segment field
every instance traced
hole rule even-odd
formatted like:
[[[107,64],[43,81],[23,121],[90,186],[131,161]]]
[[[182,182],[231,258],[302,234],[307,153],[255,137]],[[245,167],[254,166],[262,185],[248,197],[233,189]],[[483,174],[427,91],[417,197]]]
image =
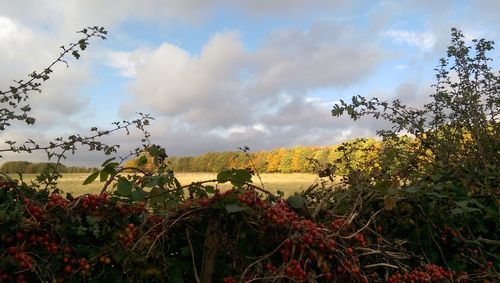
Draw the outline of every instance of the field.
[[[306,188],[310,186],[318,176],[314,174],[296,173],[291,174],[273,173],[265,173],[261,175],[264,188],[275,193],[279,190],[285,193],[285,195],[289,195]],[[79,195],[89,193],[99,193],[105,183],[97,181],[88,185],[82,185],[83,182],[90,173],[66,173],[59,181],[60,188],[65,192],[69,192],[75,195]],[[216,177],[216,173],[207,173],[202,172],[198,173],[176,173],[176,177],[183,186],[194,182],[215,179]],[[36,175],[34,174],[25,174],[22,179],[26,182],[33,179]],[[254,175],[253,182],[260,187],[262,187],[258,178]],[[12,175],[12,177],[17,178],[17,175]]]

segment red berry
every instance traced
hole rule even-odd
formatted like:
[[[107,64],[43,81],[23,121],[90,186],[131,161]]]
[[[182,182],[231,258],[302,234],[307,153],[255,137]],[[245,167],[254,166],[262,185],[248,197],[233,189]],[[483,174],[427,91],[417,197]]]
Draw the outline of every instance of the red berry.
[[[8,252],[12,255],[16,254],[17,252],[17,248],[15,247],[9,247],[8,250]]]
[[[24,237],[25,237],[23,232],[18,231],[15,236],[18,241],[19,239],[19,241],[24,239]]]
[[[332,273],[328,272],[327,272],[323,274],[325,279],[327,280],[331,280],[333,277]]]
[[[64,271],[67,273],[72,273],[73,271],[73,267],[71,265],[68,265],[64,266]]]
[[[72,248],[69,246],[64,246],[63,251],[64,253],[69,254],[72,252]]]

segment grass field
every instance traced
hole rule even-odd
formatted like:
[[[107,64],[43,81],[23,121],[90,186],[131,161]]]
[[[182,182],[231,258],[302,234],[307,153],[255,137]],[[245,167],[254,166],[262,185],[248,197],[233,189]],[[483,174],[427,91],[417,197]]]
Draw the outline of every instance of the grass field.
[[[261,175],[264,188],[275,193],[279,190],[288,195],[306,188],[310,186],[318,176],[314,174],[296,173],[291,174],[271,173],[265,173]],[[83,182],[90,173],[66,173],[59,181],[59,188],[65,192],[69,192],[75,195],[79,195],[89,193],[99,193],[105,183],[97,181],[88,185],[82,185]],[[186,185],[194,182],[215,179],[217,174],[215,173],[202,173],[177,173],[175,174],[177,178],[182,185]],[[36,174],[25,174],[22,179],[26,182],[34,178]],[[254,175],[253,182],[260,187],[262,187],[258,178]],[[17,178],[16,174],[11,176]]]

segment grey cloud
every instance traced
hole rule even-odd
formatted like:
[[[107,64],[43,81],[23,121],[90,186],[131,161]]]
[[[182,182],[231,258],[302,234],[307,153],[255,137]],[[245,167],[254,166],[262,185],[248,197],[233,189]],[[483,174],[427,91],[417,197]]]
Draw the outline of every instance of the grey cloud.
[[[80,89],[89,78],[87,62],[83,59],[79,62],[70,61],[71,69],[69,73],[66,66],[62,63],[54,66],[51,79],[43,83],[41,87],[42,93],[30,92],[30,99],[20,105],[30,104],[32,110],[31,115],[37,119],[37,125],[42,126],[46,129],[68,125],[74,126],[70,118],[81,112],[89,102],[80,97]],[[9,67],[0,69],[0,89],[4,90],[13,84],[12,80],[26,80],[30,78],[26,75],[35,70],[39,71],[46,66],[58,56],[59,47],[49,48],[57,44],[51,41],[56,40],[48,34],[39,33],[17,21],[7,17],[0,16],[0,41],[1,39],[0,51],[4,56],[0,57],[0,65]],[[40,48],[45,45],[48,48]]]
[[[363,30],[350,28],[333,23],[322,22],[314,25],[309,29],[304,31],[296,30],[282,30],[272,33],[267,40],[261,50],[257,51],[255,55],[258,70],[252,83],[252,91],[261,94],[278,93],[282,91],[300,91],[328,86],[346,86],[359,81],[368,74],[383,60],[386,55],[375,38],[367,34]]]
[[[322,0],[305,1],[297,0],[253,1],[254,0],[244,0],[242,1],[227,1],[227,4],[236,6],[238,8],[249,15],[255,17],[271,16],[276,17],[301,17],[309,13],[332,16],[333,15],[340,15],[360,1],[352,1],[340,0],[336,1]]]
[[[271,115],[270,114],[264,115],[260,117],[260,122],[271,127],[284,127],[292,125],[307,129],[315,129],[331,127],[334,123],[330,113],[331,109],[320,106],[313,102],[307,101],[301,97],[294,97],[288,102],[278,108],[276,112]]]
[[[430,85],[424,86],[409,82],[405,82],[397,86],[395,90],[395,98],[399,99],[405,104],[412,107],[417,108],[421,108],[425,104],[431,101],[430,94],[434,93],[434,89]]]

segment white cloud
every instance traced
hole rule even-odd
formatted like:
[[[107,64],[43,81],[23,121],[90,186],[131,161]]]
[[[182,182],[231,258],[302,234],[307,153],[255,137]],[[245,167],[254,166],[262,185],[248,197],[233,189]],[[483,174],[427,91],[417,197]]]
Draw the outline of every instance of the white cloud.
[[[436,40],[435,36],[431,31],[423,32],[416,32],[405,30],[390,29],[382,32],[382,36],[388,38],[392,39],[394,43],[401,44],[407,44],[416,47],[420,49],[428,49],[432,48],[435,44]]]
[[[178,115],[191,124],[208,124],[212,126],[228,124],[233,119],[237,122],[239,117],[245,116],[245,112],[235,112],[241,96],[240,91],[240,67],[246,59],[246,52],[237,32],[228,31],[214,35],[205,45],[199,55],[193,55],[182,49],[171,44],[165,43],[153,50],[140,49],[133,53],[130,57],[135,67],[136,73],[134,80],[130,85],[130,89],[135,98],[133,104],[144,106],[155,112],[170,116]],[[228,118],[232,113],[232,119]]]
[[[112,67],[118,70],[122,76],[131,78],[135,76],[136,75],[136,71],[135,64],[130,58],[131,54],[130,52],[123,52],[118,51],[114,52],[110,52],[107,57],[108,58],[108,62],[107,63]]]

